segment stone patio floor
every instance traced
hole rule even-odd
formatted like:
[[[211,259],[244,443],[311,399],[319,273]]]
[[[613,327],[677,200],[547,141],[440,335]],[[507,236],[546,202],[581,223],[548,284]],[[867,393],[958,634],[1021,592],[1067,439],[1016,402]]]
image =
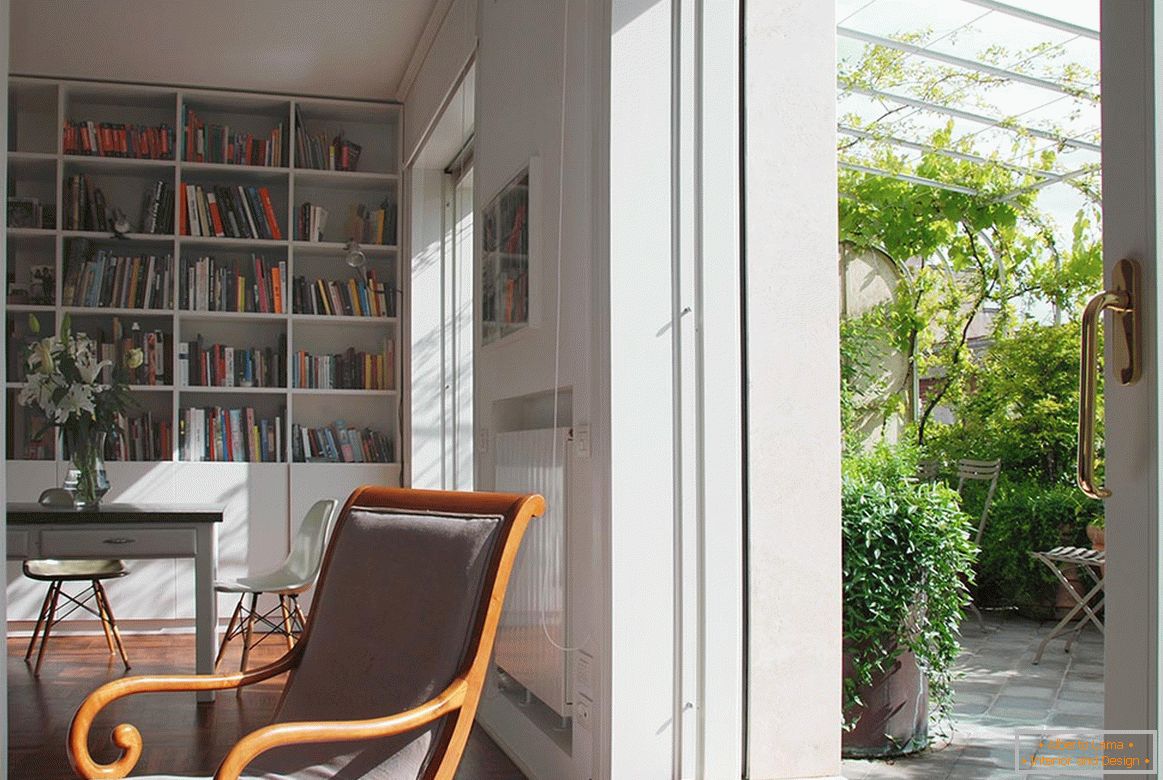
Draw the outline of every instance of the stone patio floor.
[[[1054,639],[1047,647],[1040,664],[1032,664],[1039,643],[1053,627],[1054,621],[1038,622],[1006,613],[986,613],[984,633],[975,620],[967,620],[962,630],[963,651],[956,666],[964,675],[956,682],[953,724],[945,724],[930,748],[911,757],[888,761],[844,760],[843,773],[846,780],[978,778],[1100,778],[1100,773],[1059,775],[1014,771],[1014,729],[1042,726],[1101,730],[1103,720],[1103,644],[1101,634],[1091,626],[1082,632],[1069,654],[1064,652],[1065,639]]]

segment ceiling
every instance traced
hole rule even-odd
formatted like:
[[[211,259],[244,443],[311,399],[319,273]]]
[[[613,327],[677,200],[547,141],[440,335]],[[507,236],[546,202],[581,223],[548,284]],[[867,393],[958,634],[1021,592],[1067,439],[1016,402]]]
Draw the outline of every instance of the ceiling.
[[[199,0],[101,0],[10,0],[10,72],[52,76],[185,85],[209,85],[222,88],[320,96],[402,100],[410,63],[418,44],[425,48],[438,23],[450,4],[445,0]]]

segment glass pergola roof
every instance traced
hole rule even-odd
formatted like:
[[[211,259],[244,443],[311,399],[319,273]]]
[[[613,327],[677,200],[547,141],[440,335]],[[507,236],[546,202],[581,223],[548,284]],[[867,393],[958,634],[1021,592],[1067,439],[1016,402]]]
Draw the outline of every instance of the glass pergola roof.
[[[1039,189],[1038,206],[1055,217],[1061,227],[1068,224],[1084,198],[1068,183],[1090,177],[1096,188],[1100,159],[1098,0],[837,0],[838,59],[841,77],[838,101],[841,164],[844,168],[916,180],[908,170],[928,149],[934,132],[951,126],[951,140],[941,153],[967,160],[996,160],[1030,177],[1020,189]],[[871,52],[896,56],[899,79],[864,78],[857,64]],[[904,163],[903,170],[884,170],[880,154],[887,143]],[[1031,171],[1031,164],[1046,150],[1056,151],[1054,162],[1045,170]],[[920,182],[955,190],[957,182]]]

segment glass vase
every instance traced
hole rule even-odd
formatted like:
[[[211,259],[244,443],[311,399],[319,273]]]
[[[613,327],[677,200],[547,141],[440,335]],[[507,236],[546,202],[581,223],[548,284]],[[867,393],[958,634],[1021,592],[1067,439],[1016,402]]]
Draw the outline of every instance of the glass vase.
[[[78,508],[94,508],[98,506],[102,497],[109,491],[110,484],[107,478],[103,456],[106,434],[65,430],[66,444],[71,457],[70,467],[67,473],[63,487],[73,495],[74,506]]]

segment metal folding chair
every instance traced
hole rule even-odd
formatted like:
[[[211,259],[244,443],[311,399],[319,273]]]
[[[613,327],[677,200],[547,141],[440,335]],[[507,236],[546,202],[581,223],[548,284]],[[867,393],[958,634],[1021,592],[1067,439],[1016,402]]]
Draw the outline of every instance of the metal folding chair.
[[[1104,624],[1097,614],[1104,604],[1105,551],[1065,546],[1060,546],[1047,551],[1035,551],[1030,554],[1047,565],[1074,600],[1076,604],[1041,642],[1033,663],[1038,664],[1049,641],[1070,632],[1064,651],[1069,652],[1073,642],[1089,621],[1105,636]],[[1086,571],[1093,584],[1085,594],[1080,594],[1061,569],[1071,565]],[[1082,612],[1075,625],[1070,624]]]
[[[980,548],[983,535],[986,524],[991,503],[996,490],[1001,464],[1000,459],[988,461],[969,459],[961,459],[956,462],[958,475],[957,492],[964,497],[963,488],[969,481],[983,481],[988,482],[988,489],[984,500],[975,538],[975,544]],[[982,614],[973,602],[969,602],[968,607],[978,621],[980,627],[984,630],[985,626]]]

